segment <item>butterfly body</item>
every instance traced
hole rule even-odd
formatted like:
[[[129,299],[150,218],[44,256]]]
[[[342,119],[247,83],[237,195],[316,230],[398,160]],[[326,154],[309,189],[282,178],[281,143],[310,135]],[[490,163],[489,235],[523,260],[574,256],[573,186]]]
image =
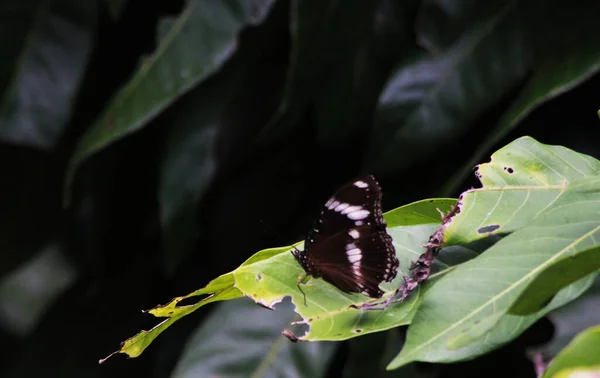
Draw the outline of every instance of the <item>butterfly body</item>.
[[[396,276],[399,263],[395,253],[395,249],[391,238],[386,231],[386,224],[383,218],[381,203],[382,193],[379,185],[373,176],[369,175],[355,180],[341,187],[326,203],[305,241],[304,251],[296,250],[291,252],[307,274],[316,278],[322,278],[342,291],[350,293],[361,293],[373,298],[379,298],[384,294],[378,285],[383,282],[391,282]]]

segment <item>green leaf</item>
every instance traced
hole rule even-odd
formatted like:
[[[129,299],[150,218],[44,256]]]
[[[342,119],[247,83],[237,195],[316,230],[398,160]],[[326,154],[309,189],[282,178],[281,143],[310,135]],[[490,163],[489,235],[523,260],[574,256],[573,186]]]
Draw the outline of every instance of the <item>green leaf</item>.
[[[537,275],[567,256],[574,256],[595,247],[600,237],[597,215],[600,210],[600,175],[596,177],[598,162],[589,157],[575,153],[563,147],[543,146],[529,138],[521,138],[492,155],[492,162],[481,166],[483,188],[470,190],[462,196],[459,212],[445,230],[450,244],[475,240],[483,236],[476,231],[491,224],[500,225],[499,232],[514,232],[501,240],[480,256],[453,269],[422,294],[423,300],[407,333],[407,341],[402,351],[387,368],[395,368],[412,361],[447,362],[470,358],[487,352],[515,338],[530,325],[548,312],[574,299],[589,287],[596,275],[588,276],[561,290],[545,309],[525,317],[506,314],[510,307]],[[546,195],[547,190],[556,192]]]
[[[276,311],[269,312],[247,299],[220,304],[194,333],[187,343],[184,352],[171,376],[175,378],[224,376],[229,377],[282,377],[286,376],[303,377],[324,377],[336,345],[333,343],[308,343],[294,344],[281,335],[281,331],[294,317],[293,307],[288,301],[277,305]]]
[[[600,162],[593,158],[573,151],[561,146],[550,146],[541,144],[529,137],[522,137],[494,153],[491,158],[491,162],[479,165],[476,173],[482,184],[482,188],[469,190],[463,193],[460,208],[460,213],[445,230],[445,245],[460,244],[495,234],[509,233],[527,225],[537,216],[554,203],[565,193],[570,181],[583,177],[600,173]]]
[[[599,269],[600,269],[600,247],[594,247],[579,253],[566,257],[558,261],[535,277],[535,278],[521,294],[509,310],[510,314],[521,315],[527,315],[535,312],[541,309],[558,291],[579,279]]]
[[[238,298],[242,298],[242,293],[237,290],[233,287],[233,276],[230,272],[210,282],[208,285],[187,295],[175,298],[165,305],[158,306],[146,312],[158,317],[168,318],[157,325],[148,331],[144,330],[132,337],[121,343],[120,349],[114,352],[105,358],[98,362],[102,363],[117,353],[123,353],[132,358],[137,357],[165,330],[175,322],[181,318],[193,312],[206,304],[213,302]],[[178,307],[178,303],[185,299],[202,295],[209,295],[195,304],[182,306]]]
[[[136,132],[179,97],[220,69],[236,50],[236,39],[240,30],[245,26],[261,23],[273,4],[273,0],[257,0],[249,1],[233,0],[228,2],[212,0],[200,2],[190,2],[168,32],[162,39],[153,55],[144,61],[131,79],[118,93],[101,116],[82,137],[79,142],[69,164],[66,177],[67,193],[76,169],[88,157],[127,135]]]
[[[61,0],[52,1],[36,0],[29,1],[9,0],[3,2],[0,20],[0,73],[0,140],[14,144],[31,146],[51,151],[62,134],[70,117],[77,90],[87,64],[96,27],[97,8],[95,1]]]
[[[525,77],[527,66],[526,50],[522,38],[521,26],[518,21],[517,1],[496,3],[501,7],[494,13],[486,11],[474,17],[469,29],[462,32],[456,41],[442,52],[413,54],[412,59],[406,59],[399,64],[380,96],[374,122],[373,136],[370,140],[367,156],[371,159],[365,164],[389,172],[410,166],[458,140],[470,129],[474,120],[483,112],[491,108]],[[463,5],[451,10],[428,8],[426,13],[420,15],[420,24],[427,24],[430,17],[437,21],[440,13],[449,19],[451,12],[460,13]],[[419,40],[427,39],[431,29],[417,30]],[[489,68],[493,60],[495,69]]]
[[[302,339],[309,340],[341,340],[372,332],[388,329],[408,322],[412,315],[411,311],[419,296],[414,295],[409,299],[394,306],[395,311],[385,311],[386,317],[380,317],[383,312],[351,309],[350,304],[363,304],[371,298],[357,294],[346,294],[320,279],[315,279],[303,288],[307,296],[308,307],[303,305],[303,296],[297,288],[298,279],[304,272],[290,252],[292,248],[288,246],[263,250],[256,253],[235,270],[212,281],[205,287],[182,297],[175,298],[166,305],[160,306],[148,311],[155,316],[168,318],[149,331],[143,331],[122,343],[120,349],[101,361],[102,362],[116,353],[125,353],[131,357],[138,357],[159,334],[176,321],[206,304],[217,301],[239,298],[243,295],[266,307],[271,308],[288,296],[292,297],[292,302],[301,305],[296,307],[296,311],[311,328]],[[439,216],[436,224],[431,224],[437,208],[442,211],[448,211],[455,202],[452,198],[420,201],[389,212],[385,216],[396,247],[401,266],[407,272],[410,261],[417,259],[423,251],[422,245],[439,224]],[[177,307],[181,300],[202,295],[210,295],[193,305]],[[449,259],[449,264],[458,263],[473,256],[472,251],[459,252],[460,258]],[[399,272],[395,282],[384,285],[391,291],[398,286],[402,276]],[[449,265],[444,262],[443,256],[433,269],[448,270]],[[406,222],[404,226],[399,222]]]
[[[571,90],[587,80],[600,69],[600,52],[597,48],[597,39],[594,29],[597,24],[596,14],[600,11],[600,3],[591,0],[577,7],[565,8],[561,1],[535,1],[533,2],[522,2],[523,11],[521,15],[523,25],[529,29],[530,35],[535,36],[535,41],[543,41],[546,50],[538,52],[532,68],[532,74],[494,128],[490,131],[487,139],[481,143],[467,163],[444,184],[440,193],[454,193],[460,185],[470,173],[472,169],[492,147],[496,145],[524,120],[530,114],[542,104]],[[539,50],[540,43],[532,43],[532,49]],[[568,22],[569,19],[576,19],[578,22]],[[545,17],[538,17],[542,11]],[[551,33],[555,38],[548,38]]]
[[[547,378],[572,377],[576,375],[568,375],[565,370],[569,369],[570,371],[581,370],[587,371],[592,370],[597,374],[600,373],[600,345],[600,326],[595,326],[588,329],[578,334],[575,338],[551,363],[548,368],[542,376],[542,378]],[[592,374],[590,377],[597,376]],[[582,378],[587,375],[581,375]]]

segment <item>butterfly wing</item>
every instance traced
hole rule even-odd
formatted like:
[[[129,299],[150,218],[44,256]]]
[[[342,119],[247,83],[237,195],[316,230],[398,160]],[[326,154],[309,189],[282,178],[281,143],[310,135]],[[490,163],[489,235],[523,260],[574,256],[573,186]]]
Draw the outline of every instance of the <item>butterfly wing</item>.
[[[378,287],[381,282],[390,282],[396,277],[399,264],[391,237],[384,231],[379,231],[368,225],[363,225],[345,230],[325,239],[322,243],[315,245],[307,259],[307,264],[317,269],[316,276],[321,277],[344,292],[355,293],[361,293],[373,298],[380,298],[384,292]]]
[[[311,245],[319,243],[327,238],[336,234],[342,231],[346,231],[352,228],[367,225],[381,231],[385,230],[386,225],[382,213],[381,201],[382,197],[382,192],[378,183],[372,175],[369,175],[358,178],[343,186],[328,200],[316,221],[305,242],[305,250],[310,249]]]

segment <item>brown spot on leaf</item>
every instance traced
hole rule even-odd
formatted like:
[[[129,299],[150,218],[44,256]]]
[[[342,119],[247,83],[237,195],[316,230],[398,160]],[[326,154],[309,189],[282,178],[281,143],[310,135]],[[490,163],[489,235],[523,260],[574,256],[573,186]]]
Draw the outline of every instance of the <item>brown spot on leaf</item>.
[[[500,225],[494,224],[496,225],[490,225],[481,227],[476,231],[480,234],[492,233],[500,228]]]

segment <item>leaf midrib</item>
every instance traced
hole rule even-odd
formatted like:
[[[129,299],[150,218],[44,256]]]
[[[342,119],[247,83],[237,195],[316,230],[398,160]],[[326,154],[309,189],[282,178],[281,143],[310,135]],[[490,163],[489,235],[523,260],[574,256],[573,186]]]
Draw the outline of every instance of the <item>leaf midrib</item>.
[[[491,304],[498,300],[519,285],[552,263],[553,261],[558,259],[564,255],[566,251],[575,246],[600,229],[600,224],[579,238],[574,239],[574,241],[562,249],[544,263],[540,265],[508,287],[501,292],[492,297],[486,302],[475,309],[470,313],[449,327],[445,329],[427,342],[420,345],[412,349],[412,351],[406,356],[412,356],[418,351],[431,344],[435,341],[464,323],[468,320]],[[507,310],[510,306],[506,306]]]

